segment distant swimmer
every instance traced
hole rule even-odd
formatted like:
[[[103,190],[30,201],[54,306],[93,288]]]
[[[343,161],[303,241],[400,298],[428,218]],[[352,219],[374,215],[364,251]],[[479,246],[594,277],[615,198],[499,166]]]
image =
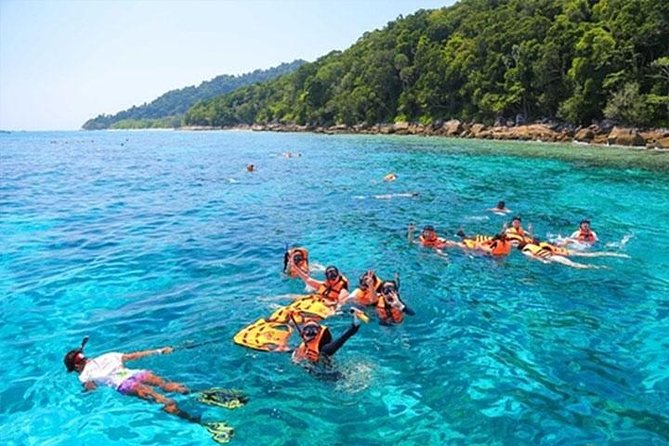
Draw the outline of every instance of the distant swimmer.
[[[536,239],[528,243],[522,243],[517,247],[524,254],[529,257],[540,261],[544,263],[549,263],[551,262],[558,263],[575,268],[584,269],[598,269],[601,267],[594,265],[588,265],[575,262],[562,255],[556,254],[550,249],[541,246]]]
[[[406,193],[397,193],[385,194],[373,195],[373,198],[378,199],[382,199],[403,198],[410,198],[417,197],[421,194],[417,192],[410,192]]]
[[[499,201],[496,207],[490,209],[488,210],[492,212],[499,215],[504,215],[509,213],[512,212],[509,208],[507,208],[504,201]]]
[[[404,303],[400,298],[398,281],[385,281],[381,285],[376,306],[376,311],[381,325],[394,325],[403,323],[405,314],[412,316],[416,313]]]
[[[256,170],[254,164],[247,164],[246,168],[248,172],[254,172]]]
[[[84,355],[83,350],[89,338],[85,337],[79,347],[68,352],[63,359],[68,372],[77,371],[79,380],[88,391],[93,390],[100,386],[110,387],[125,395],[135,396],[150,401],[154,401],[162,405],[165,412],[172,414],[193,422],[200,422],[199,417],[193,416],[185,412],[178,407],[175,401],[156,391],[153,387],[157,387],[166,392],[174,392],[184,394],[190,392],[185,386],[179,383],[166,381],[149,370],[141,369],[129,369],[125,367],[126,362],[150,356],[168,354],[174,350],[170,347],[165,347],[153,350],[147,350],[129,353],[110,352],[94,358],[89,358]]]
[[[284,256],[284,266],[283,271],[289,276],[293,278],[299,277],[295,269],[299,269],[305,273],[309,274],[309,267],[308,252],[307,248],[297,247],[285,251]]]
[[[287,152],[283,152],[282,155],[286,158],[301,157],[301,153],[297,152],[299,153]]]
[[[560,244],[565,245],[572,243],[577,243],[586,244],[591,246],[595,244],[598,240],[597,234],[591,229],[589,220],[585,219],[579,223],[579,228]]]
[[[506,228],[504,232],[510,241],[515,245],[529,242],[533,239],[530,233],[531,228],[527,231],[521,227],[521,218],[518,216],[514,216],[511,223],[511,227]]]
[[[322,296],[330,305],[337,306],[342,302],[346,300],[349,294],[348,290],[349,284],[348,280],[345,276],[341,275],[338,269],[334,266],[328,266],[325,270],[325,280],[321,281],[311,278],[307,272],[295,267],[294,258],[288,259],[288,266],[310,287],[316,290],[316,294]]]
[[[298,328],[302,342],[293,352],[292,357],[295,362],[305,362],[318,363],[329,358],[337,352],[346,342],[351,337],[358,332],[360,325],[357,312],[353,312],[353,321],[351,325],[338,339],[334,340],[328,327],[324,326],[313,320],[308,321]]]
[[[378,293],[380,290],[383,282],[376,274],[373,270],[368,270],[360,276],[358,287],[349,295],[348,300],[350,300],[357,304],[364,306],[371,306],[376,305],[378,298]]]
[[[390,173],[383,177],[383,181],[386,182],[392,182],[396,180],[397,179],[397,175],[393,172]]]

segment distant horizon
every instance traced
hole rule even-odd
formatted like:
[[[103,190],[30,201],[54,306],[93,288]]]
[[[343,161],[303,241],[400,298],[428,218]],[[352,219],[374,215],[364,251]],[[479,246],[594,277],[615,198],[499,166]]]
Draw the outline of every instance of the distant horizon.
[[[77,131],[88,120],[102,114],[112,115],[132,107],[148,103],[169,91],[197,85],[221,75],[237,76],[301,59],[312,62],[332,51],[344,51],[356,42],[364,33],[383,28],[389,22],[423,9],[435,9],[453,5],[455,0],[391,0],[302,2],[295,0],[275,1],[181,2],[115,1],[76,1],[0,0],[0,131]]]

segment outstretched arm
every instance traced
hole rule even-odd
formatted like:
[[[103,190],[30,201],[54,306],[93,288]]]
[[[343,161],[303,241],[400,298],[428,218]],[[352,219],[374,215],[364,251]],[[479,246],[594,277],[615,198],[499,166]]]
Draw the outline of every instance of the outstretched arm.
[[[332,356],[343,346],[346,341],[358,331],[360,327],[354,323],[337,339],[326,344],[321,347],[321,353],[328,356]]]
[[[156,355],[168,354],[173,352],[173,347],[164,347],[158,349],[141,351],[123,354],[122,361],[130,361],[139,359],[145,357],[149,356]]]
[[[410,223],[407,228],[407,239],[410,243],[414,242],[415,223]]]
[[[312,278],[305,272],[302,269],[295,266],[292,256],[290,256],[288,260],[288,266],[292,268],[295,273],[305,282],[305,284],[312,288],[317,289],[323,283]]]

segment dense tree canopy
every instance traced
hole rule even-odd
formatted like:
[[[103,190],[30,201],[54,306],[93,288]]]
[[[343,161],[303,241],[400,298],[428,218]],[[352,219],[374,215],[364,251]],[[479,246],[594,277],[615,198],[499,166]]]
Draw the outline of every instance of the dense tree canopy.
[[[519,115],[529,120],[545,118],[559,119],[576,124],[587,124],[606,116],[636,125],[668,126],[669,106],[668,58],[669,54],[669,2],[654,0],[463,0],[453,6],[437,10],[424,10],[389,23],[384,29],[366,33],[345,52],[333,52],[312,63],[303,65],[295,72],[267,82],[242,88],[210,100],[200,101],[186,113],[185,122],[189,124],[220,126],[260,123],[288,123],[320,125],[414,121],[426,124],[452,118],[490,123],[499,118],[512,119]]]
[[[154,128],[177,127],[181,125],[184,113],[192,106],[199,101],[209,99],[229,92],[241,87],[269,80],[293,71],[306,62],[302,60],[297,60],[290,63],[285,63],[273,68],[265,70],[256,70],[250,73],[238,76],[230,75],[221,75],[209,81],[204,81],[198,87],[192,86],[167,92],[150,103],[136,106],[113,115],[101,115],[86,122],[82,127],[88,130],[114,128]]]

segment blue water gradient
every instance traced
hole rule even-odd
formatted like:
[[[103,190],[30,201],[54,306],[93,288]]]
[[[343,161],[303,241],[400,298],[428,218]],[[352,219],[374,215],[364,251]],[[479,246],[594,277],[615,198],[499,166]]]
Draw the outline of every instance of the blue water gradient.
[[[668,154],[615,149],[435,138],[227,132],[101,132],[15,133],[0,136],[0,302],[2,318],[0,329],[0,442],[7,445],[214,444],[205,429],[160,412],[160,407],[104,389],[84,394],[75,376],[65,373],[62,356],[89,334],[88,355],[212,341],[199,347],[137,361],[138,365],[197,389],[218,386],[242,389],[252,398],[248,406],[231,412],[199,405],[192,396],[176,397],[184,407],[211,420],[224,419],[236,428],[236,445],[379,445],[668,444],[669,438],[669,191]],[[317,263],[338,265],[353,283],[370,266],[386,277],[401,273],[403,298],[418,314],[397,327],[381,327],[372,319],[335,357],[346,378],[336,383],[318,380],[290,362],[290,355],[255,352],[232,344],[232,336],[246,324],[265,316],[304,286],[280,274],[285,243],[307,246]],[[571,234],[580,219],[588,216],[602,241],[600,248],[628,254],[630,258],[577,259],[606,269],[580,270],[532,261],[516,252],[501,261],[450,251],[447,259],[405,241],[406,223],[433,224],[446,236],[463,227],[469,233],[494,233],[505,219],[485,211],[501,199],[543,238]],[[335,335],[345,330],[351,319],[342,315],[326,321]],[[394,184],[380,181],[391,170],[399,176]],[[419,197],[384,196],[416,191]],[[258,172],[246,173],[246,163],[255,163]],[[300,152],[301,157],[283,158],[285,151]]]

